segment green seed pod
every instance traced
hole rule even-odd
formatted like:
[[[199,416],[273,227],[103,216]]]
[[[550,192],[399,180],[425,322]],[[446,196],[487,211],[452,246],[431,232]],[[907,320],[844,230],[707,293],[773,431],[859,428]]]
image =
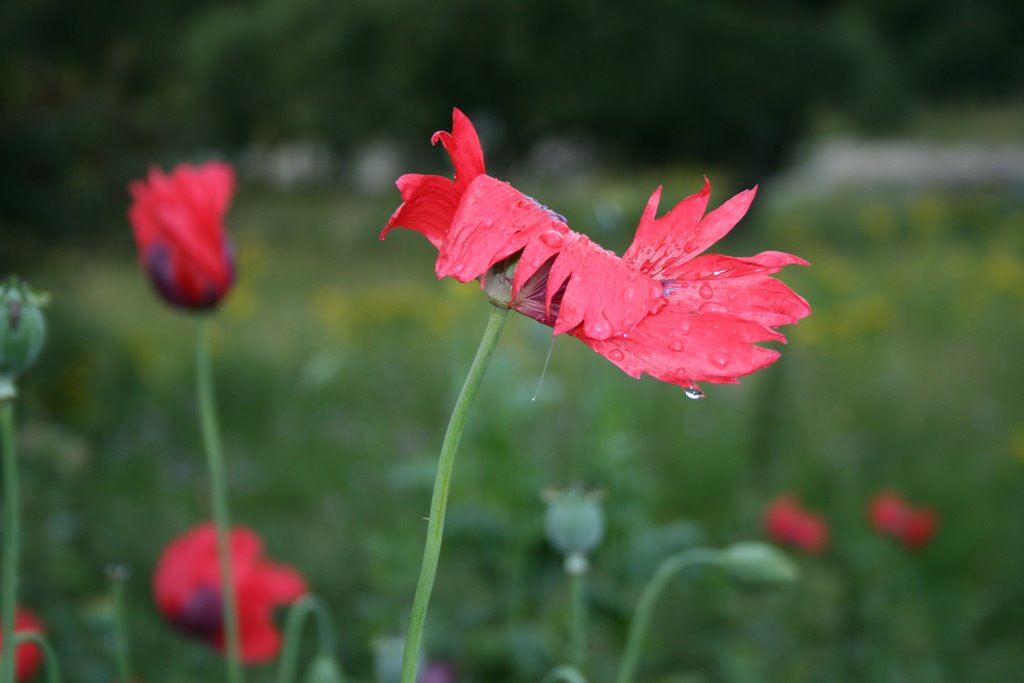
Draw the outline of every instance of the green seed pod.
[[[798,577],[799,571],[796,565],[783,553],[771,545],[757,542],[740,542],[725,548],[721,553],[721,564],[730,577],[739,582],[767,586],[779,586],[793,583]]]
[[[45,338],[45,320],[40,309],[46,298],[31,291],[26,284],[12,277],[0,287],[0,400],[14,396],[13,379],[32,365],[42,350]]]
[[[588,493],[576,488],[571,488],[565,491],[547,493],[545,497],[548,503],[544,521],[545,535],[550,544],[565,557],[566,572],[577,574],[587,571],[586,556],[600,543],[604,534],[604,516],[599,500],[601,495],[594,493]]]

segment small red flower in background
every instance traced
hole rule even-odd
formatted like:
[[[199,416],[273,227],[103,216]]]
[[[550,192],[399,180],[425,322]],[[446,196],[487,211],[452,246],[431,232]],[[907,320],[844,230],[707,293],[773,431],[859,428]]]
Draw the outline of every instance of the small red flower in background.
[[[40,647],[33,643],[23,643],[18,646],[15,655],[15,677],[19,683],[30,680],[42,664],[44,656]],[[35,632],[40,634],[44,633],[42,622],[34,615],[18,606],[15,617],[15,633]],[[4,634],[0,633],[0,648],[2,648]]]
[[[771,502],[765,512],[764,519],[765,530],[769,537],[777,542],[799,548],[809,553],[817,553],[824,549],[828,539],[828,526],[822,517],[806,510],[793,495],[787,494],[778,497]]]
[[[660,219],[656,217],[661,188],[654,192],[642,217],[633,243],[621,258],[568,228],[565,219],[503,182],[486,175],[480,141],[469,119],[456,108],[451,132],[436,132],[431,142],[442,142],[455,167],[455,178],[407,173],[396,181],[404,200],[381,233],[382,240],[396,226],[421,232],[439,251],[435,269],[438,277],[450,276],[464,283],[481,277],[508,259],[518,259],[509,286],[508,306],[553,328],[553,333],[574,335],[634,378],[644,374],[685,387],[691,397],[700,395],[693,382],[731,383],[775,361],[780,353],[754,344],[767,340],[786,341],[775,327],[796,322],[811,312],[807,302],[770,275],[791,264],[807,265],[801,258],[780,252],[765,252],[745,259],[701,253],[731,230],[747,211],[756,191],[744,191],[705,216],[711,186],[685,199]]]
[[[204,640],[222,652],[224,647],[220,579],[215,526],[207,523],[186,532],[175,539],[164,549],[154,574],[154,596],[159,611],[184,634]],[[305,580],[292,568],[274,563],[264,558],[261,538],[253,531],[238,526],[230,533],[230,545],[236,591],[242,661],[256,664],[276,657],[281,645],[281,636],[272,619],[274,608],[292,602],[302,596],[307,590]]]
[[[899,494],[889,491],[884,491],[875,495],[869,504],[868,515],[872,525],[881,533],[896,538],[908,548],[914,549],[919,548],[928,542],[935,533],[938,520],[934,511],[927,508],[916,508],[905,501]]]
[[[222,162],[210,162],[199,166],[180,165],[167,175],[157,168],[150,169],[148,179],[130,182],[129,188],[133,201],[128,213],[133,228],[141,263],[158,291],[170,304],[187,309],[198,310],[213,308],[220,301],[232,283],[234,276],[233,251],[225,232],[223,221],[234,189],[234,173],[231,167]]]

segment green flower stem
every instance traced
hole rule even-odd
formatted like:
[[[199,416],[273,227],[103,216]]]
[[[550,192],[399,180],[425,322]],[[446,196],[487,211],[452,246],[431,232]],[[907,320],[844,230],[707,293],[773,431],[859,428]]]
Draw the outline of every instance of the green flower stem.
[[[37,645],[43,650],[48,683],[61,683],[62,679],[61,675],[61,671],[58,658],[46,638],[38,632],[31,631],[17,634],[14,640],[15,647],[27,642],[33,643]]]
[[[240,644],[235,591],[229,541],[230,521],[223,457],[215,408],[208,334],[208,320],[204,317],[199,317],[197,325],[197,390],[203,440],[209,472],[214,521],[216,526],[219,563],[228,683],[243,683],[244,677],[240,654]]]
[[[691,548],[668,557],[659,566],[642,591],[634,615],[627,638],[627,642],[616,679],[616,683],[632,683],[639,660],[640,653],[653,610],[658,598],[671,578],[688,567],[704,564],[718,564],[720,560],[720,551],[708,548]]]
[[[121,565],[116,565],[108,568],[108,574],[111,581],[114,618],[115,655],[119,679],[119,683],[131,683],[133,677],[131,671],[129,645],[124,592],[124,585],[127,578],[127,569]]]
[[[575,667],[583,668],[586,660],[586,629],[587,611],[585,591],[586,587],[586,572],[569,574],[571,597],[571,621],[570,626],[571,662]]]
[[[311,613],[316,615],[318,631],[318,655],[328,657],[332,655],[335,642],[335,631],[333,621],[325,604],[320,598],[312,594],[306,594],[289,607],[284,632],[284,647],[281,655],[278,673],[278,683],[294,683],[298,673],[298,659],[302,628],[307,618]]]
[[[481,341],[453,410],[440,452],[430,509],[424,553],[405,640],[400,683],[415,683],[425,620],[439,560],[447,504],[453,472],[455,456],[463,433],[468,412],[480,386],[485,371],[508,317],[509,309],[493,306]]]
[[[556,683],[560,681],[567,683],[587,683],[586,679],[580,671],[574,667],[566,665],[562,665],[555,668],[548,672],[542,680],[542,683]]]
[[[4,505],[2,573],[0,580],[0,605],[2,631],[5,635],[14,633],[17,601],[20,536],[18,474],[14,435],[14,398],[0,399],[0,450],[2,454]],[[0,654],[0,683],[15,683],[15,660],[13,647],[5,646]]]

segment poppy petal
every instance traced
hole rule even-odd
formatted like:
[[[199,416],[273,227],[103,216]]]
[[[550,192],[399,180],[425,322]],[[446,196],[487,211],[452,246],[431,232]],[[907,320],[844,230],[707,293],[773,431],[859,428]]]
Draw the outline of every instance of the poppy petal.
[[[645,373],[663,381],[688,386],[694,382],[736,383],[738,377],[752,373],[774,362],[780,356],[778,351],[755,345],[755,341],[782,341],[782,335],[757,323],[718,313],[694,314],[680,307],[670,305],[657,314],[646,317],[625,336],[617,336],[602,341],[589,338],[576,332],[572,333],[631,376],[637,377]]]

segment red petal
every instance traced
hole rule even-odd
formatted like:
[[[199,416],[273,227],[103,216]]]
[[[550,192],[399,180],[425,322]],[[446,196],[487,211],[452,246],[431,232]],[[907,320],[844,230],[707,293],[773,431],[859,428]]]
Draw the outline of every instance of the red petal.
[[[472,123],[459,109],[455,108],[453,112],[453,121],[452,132],[438,131],[431,138],[432,145],[440,141],[450,156],[455,168],[455,187],[460,193],[464,191],[475,177],[485,173],[484,157],[478,136]]]
[[[739,193],[700,220],[700,216],[706,207],[711,185],[706,181],[702,191],[683,200],[663,217],[654,219],[660,194],[660,188],[654,193],[649,201],[634,240],[623,259],[642,272],[656,279],[664,279],[672,277],[671,273],[693,257],[701,253],[730,231],[747,211],[756,193],[756,188]]]
[[[380,239],[384,239],[390,230],[397,226],[421,232],[436,249],[440,247],[447,233],[461,195],[451,180],[440,176],[415,174],[408,174],[400,177],[396,183],[403,197],[403,203],[394,213],[380,235]]]
[[[648,316],[626,336],[618,336],[602,341],[589,338],[578,331],[571,332],[632,377],[646,373],[660,380],[686,387],[694,382],[735,383],[739,377],[752,373],[774,362],[780,356],[777,351],[759,346],[753,343],[770,340],[781,341],[785,338],[776,332],[759,324],[724,314],[693,314],[677,306],[669,305],[657,314]]]
[[[494,264],[524,249],[530,240],[548,231],[568,232],[567,226],[554,214],[534,200],[505,183],[485,175],[480,175],[470,184],[457,209],[446,238],[440,249],[435,269],[439,278],[450,276],[462,282],[468,282],[482,276]],[[529,262],[522,267],[529,270]],[[528,277],[525,271],[521,277]]]
[[[561,334],[583,325],[579,334],[593,340],[601,340],[628,333],[644,318],[664,305],[661,284],[628,267],[619,257],[590,241],[586,236],[570,232],[565,236],[564,245],[553,263],[548,282],[548,303],[564,282],[568,282],[554,326],[554,334]]]
[[[702,255],[683,264],[671,271],[672,278],[664,281],[666,294],[674,303],[693,311],[724,312],[771,327],[795,322],[810,314],[810,306],[805,300],[782,283],[768,276],[783,267],[792,264],[806,265],[806,261],[798,257],[780,252],[764,252],[749,258],[737,258],[713,254]]]

